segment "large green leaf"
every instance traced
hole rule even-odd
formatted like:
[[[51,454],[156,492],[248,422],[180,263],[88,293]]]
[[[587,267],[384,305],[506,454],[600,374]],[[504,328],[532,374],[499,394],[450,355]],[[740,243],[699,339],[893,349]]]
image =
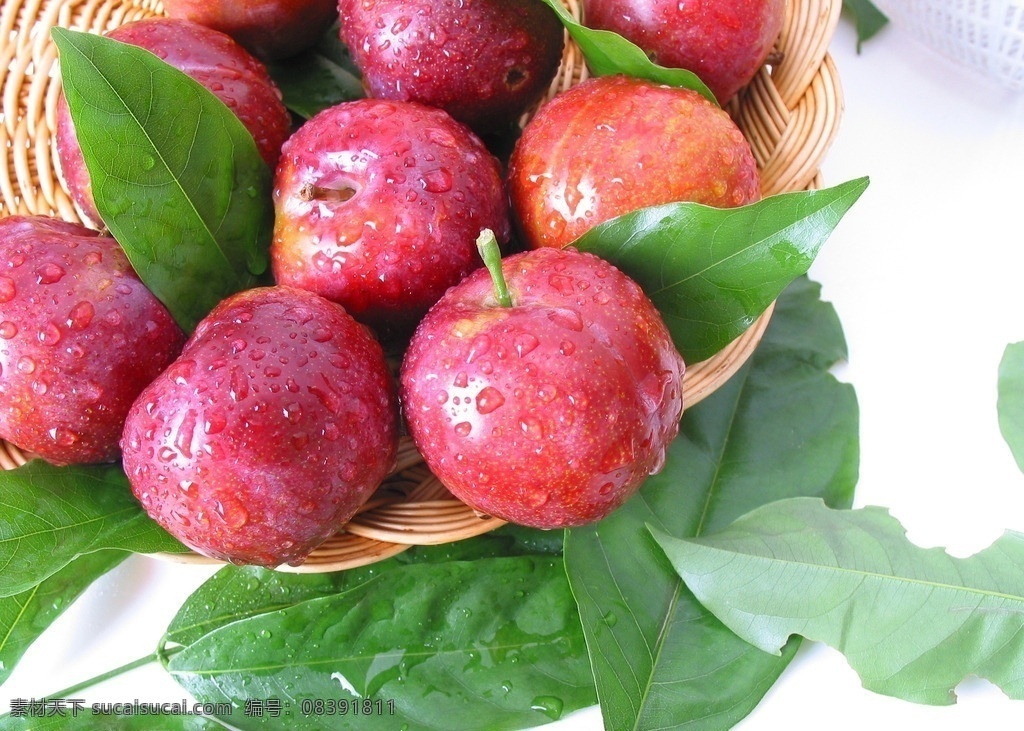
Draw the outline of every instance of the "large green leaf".
[[[1024,342],[1010,344],[1006,347],[998,368],[998,385],[997,410],[999,427],[1004,438],[1016,460],[1019,467],[1024,471]]]
[[[0,686],[4,683],[26,650],[75,599],[96,579],[127,558],[128,554],[122,551],[101,551],[81,556],[38,584],[20,593],[0,598]]]
[[[219,627],[174,653],[166,667],[199,701],[243,703],[245,698],[278,698],[287,701],[289,715],[256,717],[249,726],[260,729],[400,729],[506,729],[531,727],[595,702],[593,684],[578,616],[559,557],[524,556],[413,564],[394,568],[343,593],[311,599]],[[353,702],[368,700],[382,705],[373,714],[325,714],[303,704],[329,699]]]
[[[796,277],[806,273],[824,242],[868,185],[868,178],[860,178],[823,190],[785,193],[734,209],[718,209],[686,202],[644,208],[600,224],[573,242],[573,246],[611,261],[640,284],[662,314],[683,357],[689,363],[703,360],[717,353],[746,330]]]
[[[414,546],[390,559],[338,572],[303,574],[286,573],[254,567],[225,566],[196,590],[183,605],[170,624],[163,643],[186,645],[196,641],[218,627],[240,620],[293,606],[311,599],[339,594],[389,571],[411,563],[431,563],[505,556],[534,555],[561,555],[562,533],[555,531],[541,531],[508,524],[490,533],[469,539],[435,546]]]
[[[779,300],[772,322],[751,362],[713,395],[683,414],[682,435],[672,444],[664,471],[650,479],[627,504],[597,525],[568,531],[564,559],[584,625],[606,729],[617,731],[632,729],[728,729],[748,713],[775,681],[797,648],[791,644],[782,658],[759,651],[742,641],[706,611],[687,590],[647,530],[651,524],[674,536],[697,536],[717,530],[755,506],[794,495],[818,495],[834,505],[850,505],[858,470],[858,410],[853,389],[836,381],[825,369],[845,353],[843,336],[833,309],[818,299],[818,286],[800,277]]]
[[[714,95],[697,75],[688,70],[661,66],[652,62],[642,49],[615,32],[589,28],[579,22],[570,14],[561,0],[542,0],[554,10],[583,53],[590,71],[597,76],[619,74],[648,79],[662,84],[691,89],[698,92],[714,104],[718,103]]]
[[[252,286],[266,269],[273,213],[271,197],[272,176],[248,131],[226,105],[196,81],[146,50],[93,34],[54,28],[52,34],[59,51],[64,91],[89,174],[98,211],[146,285],[167,307],[187,332],[225,296]]]
[[[302,574],[285,573],[252,566],[224,566],[194,592],[181,607],[169,626],[164,639],[165,643],[185,645],[197,641],[213,630],[236,621],[293,606],[309,599],[338,594],[370,578],[370,572],[395,565],[394,560],[390,559],[369,567],[337,572]]]
[[[119,465],[56,467],[42,460],[33,460],[14,470],[0,472],[0,597],[16,595],[26,591],[73,561],[77,556],[103,549],[117,549],[142,553],[183,552],[185,548],[148,517],[131,492],[127,478]]]
[[[1008,532],[987,549],[961,560],[938,548],[922,549],[909,542],[901,525],[885,509],[833,510],[817,499],[797,498],[760,507],[719,532],[694,539],[679,539],[660,533],[656,536],[670,560],[700,601],[742,638],[766,652],[778,652],[794,634],[823,642],[841,651],[869,690],[920,703],[947,704],[955,701],[954,687],[971,674],[991,680],[1012,698],[1024,700],[1024,534]]]

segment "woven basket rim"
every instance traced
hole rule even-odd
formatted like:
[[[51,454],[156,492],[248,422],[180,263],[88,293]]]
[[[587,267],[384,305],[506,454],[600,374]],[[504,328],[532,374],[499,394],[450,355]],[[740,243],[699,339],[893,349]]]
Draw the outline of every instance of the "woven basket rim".
[[[0,99],[0,152],[5,158],[0,170],[0,216],[42,214],[79,222],[83,218],[63,188],[52,138],[59,87],[56,71],[56,54],[47,29],[55,24],[99,33],[129,21],[162,14],[161,0],[9,0],[0,7],[0,71],[3,75]],[[787,0],[785,23],[775,48],[779,62],[764,68],[726,107],[749,141],[760,171],[763,195],[821,187],[820,165],[838,130],[843,104],[839,76],[827,49],[839,19],[842,0]],[[503,520],[478,514],[449,494],[424,468],[411,440],[404,440],[398,468],[361,513],[299,566],[280,569],[302,572],[336,571],[378,561],[417,545],[445,543],[483,534],[504,524]],[[750,358],[771,319],[770,307],[735,341],[707,361],[688,365],[683,382],[683,403],[688,409],[718,389]],[[578,47],[567,34],[562,66],[548,90],[547,99],[590,75]],[[0,442],[0,469],[14,469],[30,457],[10,443]],[[194,554],[158,554],[172,561],[207,564],[221,562]],[[581,18],[580,0],[562,0],[575,18]]]

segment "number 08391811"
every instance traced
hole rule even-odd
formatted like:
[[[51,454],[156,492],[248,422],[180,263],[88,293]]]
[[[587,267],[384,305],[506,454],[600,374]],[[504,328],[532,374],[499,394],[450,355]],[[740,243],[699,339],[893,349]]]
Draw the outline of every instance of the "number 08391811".
[[[395,715],[395,700],[384,700],[367,698],[361,699],[317,699],[303,699],[300,704],[300,710],[303,715],[314,716],[349,715]]]

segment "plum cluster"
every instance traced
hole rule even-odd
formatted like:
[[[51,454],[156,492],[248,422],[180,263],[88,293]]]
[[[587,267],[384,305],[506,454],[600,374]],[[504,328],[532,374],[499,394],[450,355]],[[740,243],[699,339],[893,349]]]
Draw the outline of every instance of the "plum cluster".
[[[494,151],[490,136],[508,130],[541,101],[557,70],[565,42],[561,21],[542,0],[362,0],[229,3],[164,0],[169,17],[130,23],[110,36],[153,51],[217,94],[248,128],[274,174],[275,223],[270,252],[274,284],[237,293],[220,304],[187,337],[136,275],[102,224],[66,105],[59,112],[57,147],[67,188],[92,228],[34,216],[0,220],[0,436],[58,465],[122,460],[134,492],[152,518],[197,552],[235,562],[270,566],[299,562],[354,515],[394,466],[399,435],[407,429],[430,468],[455,495],[481,512],[526,525],[549,528],[587,524],[612,512],[662,465],[682,413],[683,362],[659,314],[639,286],[612,265],[569,244],[601,221],[642,207],[685,199],[727,208],[759,198],[758,174],[749,146],[726,112],[695,92],[621,76],[592,78],[540,105],[505,160]],[[674,17],[692,4],[591,0],[586,11],[663,61],[703,24],[742,19],[749,32],[707,34],[732,61],[708,71],[720,100],[727,99],[762,64],[781,23],[781,0],[722,2],[716,18]],[[367,98],[334,105],[296,126],[262,62],[307,48],[335,21],[363,76]],[[501,263],[483,269],[477,244],[491,237],[503,251]],[[404,355],[397,375],[387,366],[386,349]]]

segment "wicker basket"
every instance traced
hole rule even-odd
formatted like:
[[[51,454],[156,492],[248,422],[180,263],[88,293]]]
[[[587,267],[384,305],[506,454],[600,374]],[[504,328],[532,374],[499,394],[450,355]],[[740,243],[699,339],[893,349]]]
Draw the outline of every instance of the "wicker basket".
[[[905,28],[910,34],[939,53],[1013,91],[1024,91],[1024,0],[875,0],[877,4],[895,24]]]
[[[3,0],[0,18],[2,93],[0,112],[0,216],[15,214],[50,214],[74,221],[82,220],[59,179],[55,147],[51,142],[60,87],[56,51],[48,30],[55,25],[98,32],[162,12],[159,0]],[[727,108],[751,143],[760,171],[764,195],[819,187],[819,166],[837,130],[842,107],[839,79],[827,49],[840,15],[841,0],[788,0],[786,21],[776,46],[774,59]],[[402,442],[397,470],[345,528],[315,551],[303,565],[286,570],[317,572],[338,570],[378,561],[415,545],[445,543],[485,533],[503,524],[499,519],[480,515],[456,499],[429,473],[410,441]],[[747,360],[759,341],[770,318],[770,309],[736,341],[708,361],[688,365],[683,388],[684,405],[691,406],[717,389]],[[559,72],[548,93],[552,96],[588,76],[579,49],[569,41]],[[0,441],[0,466],[8,470],[24,463],[27,457],[17,447]],[[194,554],[174,560],[206,563],[212,560]],[[580,17],[579,0],[563,0],[576,17]]]

